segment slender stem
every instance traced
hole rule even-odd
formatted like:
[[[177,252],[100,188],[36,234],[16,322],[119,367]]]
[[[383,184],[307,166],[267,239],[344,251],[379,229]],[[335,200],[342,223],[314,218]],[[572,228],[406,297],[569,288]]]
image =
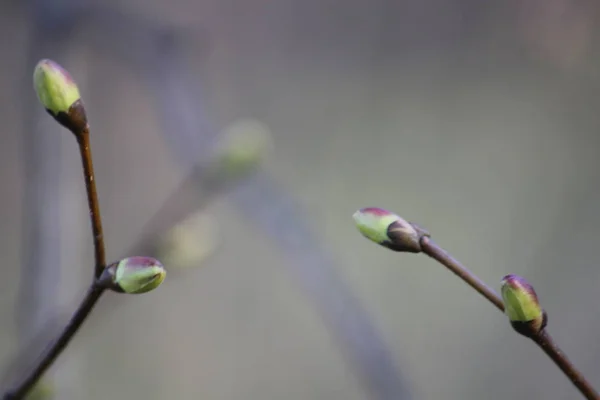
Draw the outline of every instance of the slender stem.
[[[95,257],[94,277],[98,279],[106,265],[106,261],[103,231],[100,212],[91,153],[90,146],[89,129],[87,126],[83,131],[76,134],[81,156],[88,201],[89,210],[92,228]]]
[[[422,252],[441,263],[487,299],[501,311],[504,312],[504,304],[501,298],[488,286],[447,252],[436,244],[427,236],[423,236],[420,241]],[[531,337],[534,342],[539,345],[542,349],[556,364],[570,380],[588,400],[600,400],[600,396],[582,374],[571,362],[555,343],[548,333],[544,329],[540,333]]]
[[[555,363],[578,389],[584,396],[587,400],[600,400],[600,395],[585,378],[583,374],[579,371],[557,345],[549,334],[543,329],[539,334],[531,338]]]
[[[426,236],[421,239],[421,246],[422,252],[441,263],[451,271],[458,276],[470,286],[482,295],[501,311],[504,312],[504,304],[500,296],[458,261],[455,259],[443,249],[433,242],[429,237]]]
[[[4,394],[2,400],[21,400],[33,387],[45,372],[53,363],[70,342],[88,316],[99,299],[104,290],[93,285],[88,290],[84,298],[76,311],[57,339],[48,348],[34,368],[11,390]]]
[[[198,164],[194,170],[162,205],[143,230],[144,234],[124,255],[144,255],[156,257],[156,245],[159,237],[182,220],[187,216],[204,208],[219,194],[235,182],[227,176],[220,174],[208,165]],[[39,348],[39,343],[45,341],[50,331],[55,332],[50,326],[58,325],[59,319],[66,320],[66,314],[61,314],[53,318],[44,328],[42,332],[38,332],[23,348],[8,365],[12,366],[7,370],[14,370],[23,359],[29,360],[33,358],[32,351]],[[99,317],[103,314],[102,310],[96,309],[96,313],[93,323],[97,323]],[[172,274],[179,271],[176,269],[169,272],[170,276],[169,281],[173,278]],[[100,312],[100,316],[96,315]]]
[[[92,161],[89,128],[86,123],[85,128],[78,132],[73,132],[78,142],[81,156],[92,228],[95,256],[94,279],[86,295],[66,326],[58,337],[49,347],[31,371],[27,373],[17,385],[3,396],[3,400],[22,400],[38,381],[44,373],[53,363],[70,342],[90,313],[105,289],[99,287],[95,284],[96,280],[101,274],[106,265],[105,250],[99,205]]]

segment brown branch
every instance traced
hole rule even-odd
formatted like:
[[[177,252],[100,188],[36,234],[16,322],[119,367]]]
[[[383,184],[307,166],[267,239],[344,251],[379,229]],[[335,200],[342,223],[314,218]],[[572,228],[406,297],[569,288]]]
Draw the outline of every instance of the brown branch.
[[[440,247],[428,237],[422,237],[420,242],[422,252],[434,259],[446,267],[492,303],[496,307],[501,311],[504,312],[504,302],[496,292],[488,286],[446,251]]]
[[[106,260],[103,231],[101,217],[93,167],[90,141],[89,127],[87,125],[81,133],[75,133],[79,146],[84,174],[90,216],[93,236],[95,259],[94,278],[99,278],[106,265]]]
[[[157,244],[163,234],[194,212],[199,211],[208,206],[215,197],[245,178],[256,172],[255,168],[250,168],[243,173],[232,175],[215,166],[218,159],[206,162],[199,162],[168,198],[146,225],[140,238],[122,257],[133,254],[143,254],[149,256],[157,256]],[[66,316],[71,314],[61,314],[50,319],[45,325],[44,329],[31,339],[8,365],[12,366],[8,370],[17,369],[17,364],[24,359],[30,360],[34,357],[29,353],[34,349],[39,349],[41,343],[47,339],[49,332],[55,332],[53,327],[62,325],[57,320],[67,320]],[[100,309],[96,308],[96,316],[92,323],[98,322],[98,318],[104,314],[100,305]],[[177,270],[173,270],[169,281],[173,282],[173,277],[178,275],[185,276],[185,274],[177,274]],[[13,399],[13,397],[3,398],[3,400]],[[103,309],[107,312],[114,309]]]
[[[586,379],[582,373],[576,368],[566,355],[556,344],[550,335],[544,329],[537,335],[531,338],[554,362],[577,388],[584,396],[587,400],[596,400],[600,399],[600,395],[598,393]]]
[[[26,395],[34,386],[46,371],[54,362],[66,347],[82,325],[99,299],[104,290],[92,285],[78,308],[60,335],[50,346],[46,352],[40,359],[34,368],[24,376],[22,380],[11,390],[4,394],[3,400],[22,400]]]
[[[35,385],[44,373],[54,362],[71,341],[89,315],[105,289],[96,285],[96,280],[102,272],[106,265],[102,225],[93,167],[89,134],[89,127],[86,122],[81,129],[75,127],[80,124],[72,124],[70,129],[77,139],[80,151],[88,201],[95,254],[95,263],[93,280],[87,293],[80,305],[58,337],[49,347],[33,368],[29,371],[15,387],[3,396],[3,400],[21,400]],[[85,112],[81,103],[77,104],[70,110],[79,118],[74,121],[83,121],[85,117]]]
[[[420,239],[421,251],[446,267],[488,300],[501,311],[504,312],[504,303],[500,296],[447,252],[436,244],[426,235],[423,235]],[[587,400],[600,400],[600,396],[584,376],[567,357],[555,343],[545,329],[543,329],[537,333],[529,336],[554,362],[574,385],[584,396]]]

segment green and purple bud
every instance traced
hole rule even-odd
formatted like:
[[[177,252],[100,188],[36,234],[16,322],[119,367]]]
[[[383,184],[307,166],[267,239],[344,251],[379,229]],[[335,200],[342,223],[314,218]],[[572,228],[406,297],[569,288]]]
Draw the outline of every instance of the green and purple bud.
[[[540,305],[537,295],[533,287],[523,278],[517,275],[511,274],[504,277],[501,282],[501,292],[505,308],[505,312],[509,319],[514,329],[518,332],[529,337],[539,334],[544,328],[547,322],[547,318],[546,314]]]
[[[39,100],[49,114],[62,125],[74,133],[78,133],[87,127],[87,119],[85,111],[77,85],[67,71],[53,60],[43,59],[36,65],[33,76],[35,90]]]
[[[123,259],[106,267],[97,282],[98,286],[120,293],[139,294],[148,292],[158,287],[164,280],[166,276],[166,271],[163,265],[157,260],[151,257],[136,256]]]
[[[421,247],[420,240],[426,233],[397,215],[381,208],[367,207],[356,211],[353,215],[356,226],[363,236],[378,244],[394,251],[418,253],[421,252]]]

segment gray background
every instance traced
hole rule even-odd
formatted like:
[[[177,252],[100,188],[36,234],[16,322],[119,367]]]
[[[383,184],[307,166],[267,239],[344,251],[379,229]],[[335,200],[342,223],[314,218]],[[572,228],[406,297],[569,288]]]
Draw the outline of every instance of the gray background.
[[[275,151],[265,166],[309,211],[310,226],[340,262],[340,272],[360,297],[387,340],[417,399],[578,399],[579,394],[537,347],[512,332],[505,318],[443,268],[424,256],[394,254],[365,241],[355,230],[351,216],[357,207],[384,206],[429,229],[435,239],[495,288],[506,273],[522,274],[533,283],[549,316],[549,331],[594,384],[600,385],[598,237],[598,114],[598,6],[589,1],[509,1],[495,6],[468,0],[281,0],[277,1],[239,0],[186,1],[134,0],[105,3],[169,23],[200,28],[210,34],[211,51],[205,63],[197,51],[190,62],[207,81],[207,101],[214,124],[224,125],[240,117],[258,118],[273,130]],[[132,298],[110,296],[111,306],[125,301],[100,323],[87,325],[52,370],[63,399],[362,399],[366,397],[310,303],[280,264],[288,261],[224,200],[206,210],[216,217],[223,251],[187,277],[148,295]],[[116,58],[95,51],[79,39],[63,61],[80,84],[93,128],[92,141],[109,258],[120,256],[184,174],[164,145],[152,101],[138,76]],[[17,340],[13,322],[21,249],[22,166],[19,140],[23,99],[34,96],[30,82],[22,82],[23,70],[34,70],[25,57],[32,22],[18,2],[0,4],[0,120],[2,124],[0,147],[0,252],[3,262],[0,284],[0,359],[14,353]],[[59,304],[74,308],[90,275],[93,254],[76,143],[67,132],[52,130],[61,147],[65,199],[62,206],[63,262]]]

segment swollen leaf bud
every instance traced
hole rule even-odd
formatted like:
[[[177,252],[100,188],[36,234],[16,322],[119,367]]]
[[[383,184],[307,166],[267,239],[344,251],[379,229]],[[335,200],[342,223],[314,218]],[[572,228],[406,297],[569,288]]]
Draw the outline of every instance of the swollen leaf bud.
[[[509,319],[513,328],[518,332],[525,336],[530,337],[538,334],[545,328],[547,321],[547,315],[541,307],[536,293],[533,287],[523,278],[517,275],[510,274],[504,277],[501,282],[501,292],[505,308],[505,312]]]
[[[87,118],[80,95],[78,87],[68,72],[58,64],[52,60],[44,59],[39,61],[35,68],[33,77],[34,81],[34,87],[39,100],[49,114],[57,120],[62,125],[76,134],[80,132],[87,127]]]
[[[156,259],[149,257],[135,256],[123,259],[106,267],[97,281],[97,285],[119,293],[138,294],[145,293],[154,289],[160,285],[164,280],[166,276],[166,271],[162,264]]]
[[[421,252],[421,246],[420,241],[423,236],[429,235],[424,231],[395,214],[381,208],[369,207],[360,209],[353,214],[356,226],[363,236],[380,245],[399,252],[408,252],[417,253]]]

